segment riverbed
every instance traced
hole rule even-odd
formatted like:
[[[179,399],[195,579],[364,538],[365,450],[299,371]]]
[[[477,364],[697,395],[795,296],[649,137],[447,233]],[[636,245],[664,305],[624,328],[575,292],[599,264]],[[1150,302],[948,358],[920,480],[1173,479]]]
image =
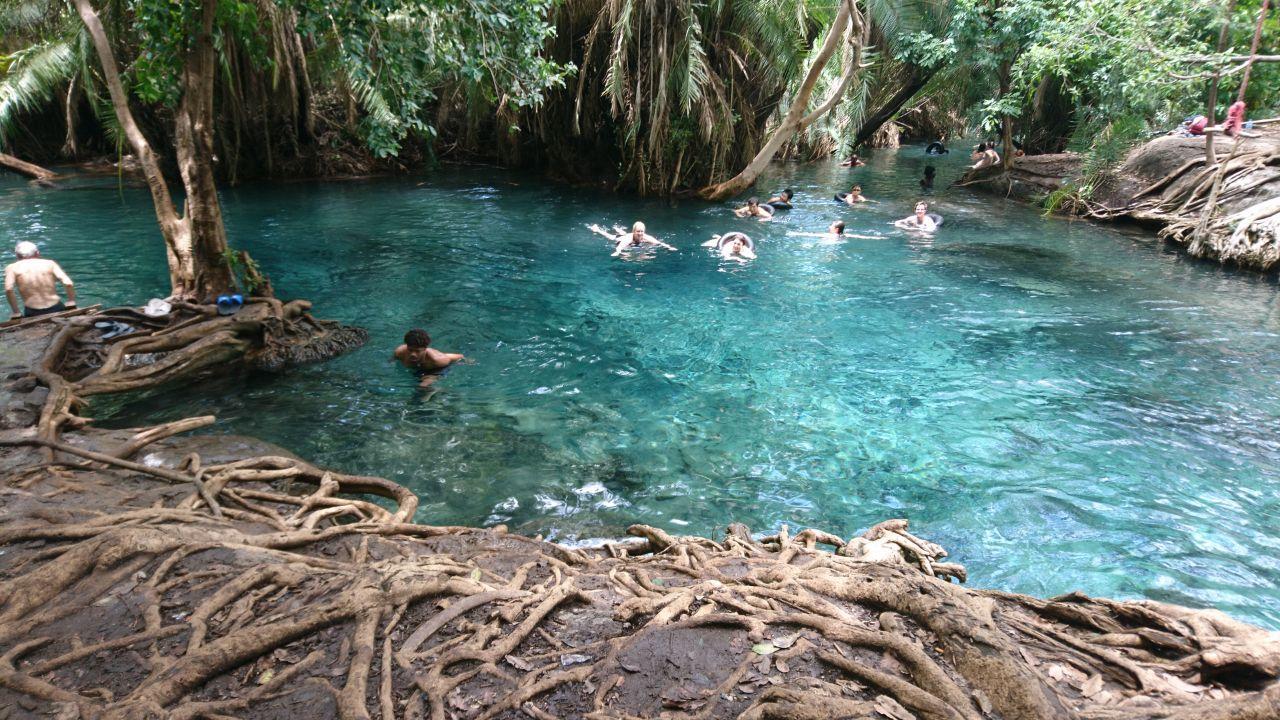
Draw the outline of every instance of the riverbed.
[[[142,396],[100,401],[90,414],[107,426],[136,425],[204,413],[219,415],[212,432],[256,435],[323,465],[396,479],[422,496],[419,522],[496,525],[565,542],[616,535],[641,519],[674,532],[708,534],[736,519],[758,530],[814,526],[846,536],[886,517],[909,517],[916,532],[948,547],[979,584],[1044,595],[1070,591],[1216,607],[1272,628],[1280,624],[1280,382],[1280,296],[1274,279],[1186,259],[1145,233],[1044,217],[1024,205],[945,187],[960,174],[961,157],[932,161],[914,147],[872,154],[867,168],[779,164],[761,189],[796,188],[797,207],[767,224],[731,216],[728,205],[625,198],[489,168],[447,168],[424,175],[354,181],[240,186],[222,193],[233,245],[251,251],[283,296],[311,298],[318,315],[362,325],[372,333],[369,345],[336,361],[275,376],[229,378]],[[62,190],[40,189],[0,176],[0,221],[6,243],[34,239],[75,278],[83,303],[136,303],[168,292],[163,252],[147,192],[108,180],[79,181]],[[406,329],[428,328],[438,348],[470,357],[426,390],[388,358]],[[630,225],[636,218],[676,248],[611,259],[609,243],[584,228],[589,223]],[[725,263],[698,244],[730,229],[749,233],[760,257],[749,264]],[[922,196],[947,220],[933,237],[909,235],[890,226]],[[835,218],[869,238],[835,243],[795,233],[820,232]],[[876,202],[852,210],[830,199],[855,181]],[[929,162],[939,167],[938,189],[924,195],[916,182]]]

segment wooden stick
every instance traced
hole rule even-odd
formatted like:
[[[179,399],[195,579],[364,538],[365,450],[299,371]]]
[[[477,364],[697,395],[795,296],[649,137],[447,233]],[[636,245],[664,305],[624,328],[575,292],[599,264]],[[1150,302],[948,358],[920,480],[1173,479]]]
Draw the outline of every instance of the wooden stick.
[[[55,313],[29,318],[23,318],[6,321],[0,324],[0,333],[31,326],[54,319],[67,318],[96,311],[101,308],[101,303],[82,308],[79,307]]]

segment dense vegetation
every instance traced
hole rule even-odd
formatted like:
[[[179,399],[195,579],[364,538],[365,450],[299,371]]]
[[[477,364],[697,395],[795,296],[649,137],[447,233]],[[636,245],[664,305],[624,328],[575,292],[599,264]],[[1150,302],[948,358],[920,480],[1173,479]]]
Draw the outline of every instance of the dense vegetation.
[[[216,173],[223,179],[361,172],[448,157],[486,159],[547,169],[554,176],[651,194],[693,190],[734,177],[771,139],[799,97],[804,122],[783,129],[779,154],[805,158],[852,151],[857,145],[892,142],[899,133],[920,138],[968,133],[1017,140],[1029,151],[1087,150],[1102,165],[1147,134],[1171,127],[1187,115],[1212,112],[1218,120],[1235,100],[1262,0],[1071,0],[548,0],[514,3],[497,0],[386,0],[335,3],[318,0],[219,0],[213,25]],[[108,97],[100,65],[73,5],[55,0],[0,0],[0,149],[47,162],[130,152]],[[144,0],[96,1],[143,132],[162,148],[173,142],[172,112],[181,102],[181,61],[196,34],[200,4]],[[1280,97],[1280,72],[1272,61],[1254,67],[1246,96],[1252,115],[1267,114]],[[1264,54],[1280,22],[1272,11],[1263,29]],[[844,7],[852,10],[852,20],[833,34]],[[838,35],[833,53],[822,55],[828,35]]]

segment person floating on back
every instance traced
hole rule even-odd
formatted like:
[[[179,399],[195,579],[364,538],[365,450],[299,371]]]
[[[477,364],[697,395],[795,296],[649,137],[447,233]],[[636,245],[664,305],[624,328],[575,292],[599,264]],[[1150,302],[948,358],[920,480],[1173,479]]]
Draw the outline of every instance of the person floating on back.
[[[899,228],[930,233],[936,230],[940,221],[940,217],[928,213],[928,204],[922,201],[916,204],[913,215],[899,220],[894,223]]]
[[[5,268],[4,278],[5,292],[11,311],[11,319],[22,317],[33,317],[60,312],[77,307],[74,283],[56,262],[40,257],[38,247],[30,241],[23,241],[16,244],[15,251],[18,260]],[[60,282],[63,286],[68,297],[65,305],[60,299],[55,285]],[[18,294],[22,298],[23,312],[19,312]]]
[[[767,221],[772,219],[773,213],[773,207],[766,205],[761,205],[757,197],[753,197],[748,200],[746,205],[734,211],[734,214],[740,217],[756,217],[761,221]]]
[[[591,231],[601,235],[615,244],[615,249],[611,256],[616,257],[629,250],[647,246],[658,246],[675,252],[677,248],[663,242],[652,236],[647,234],[645,224],[639,220],[633,224],[632,232],[627,232],[616,226],[614,228],[615,232],[611,233],[599,225],[592,225],[588,226]]]
[[[396,348],[393,355],[394,359],[406,367],[421,373],[420,387],[428,387],[438,379],[444,370],[454,364],[466,359],[463,354],[441,352],[430,347],[431,339],[426,330],[414,328],[404,335],[404,343]]]

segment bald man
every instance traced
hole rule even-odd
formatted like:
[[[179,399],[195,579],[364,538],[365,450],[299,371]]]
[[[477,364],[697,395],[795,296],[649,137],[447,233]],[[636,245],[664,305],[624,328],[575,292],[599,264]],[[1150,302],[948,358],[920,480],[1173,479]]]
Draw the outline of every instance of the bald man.
[[[74,284],[57,263],[51,260],[40,258],[37,246],[33,243],[25,241],[17,243],[15,251],[18,260],[5,268],[5,294],[11,309],[11,319],[22,317],[32,317],[59,312],[76,307],[75,290]],[[67,300],[65,306],[57,292],[57,282],[62,284],[66,292]],[[24,310],[20,314],[18,299],[20,294]]]

